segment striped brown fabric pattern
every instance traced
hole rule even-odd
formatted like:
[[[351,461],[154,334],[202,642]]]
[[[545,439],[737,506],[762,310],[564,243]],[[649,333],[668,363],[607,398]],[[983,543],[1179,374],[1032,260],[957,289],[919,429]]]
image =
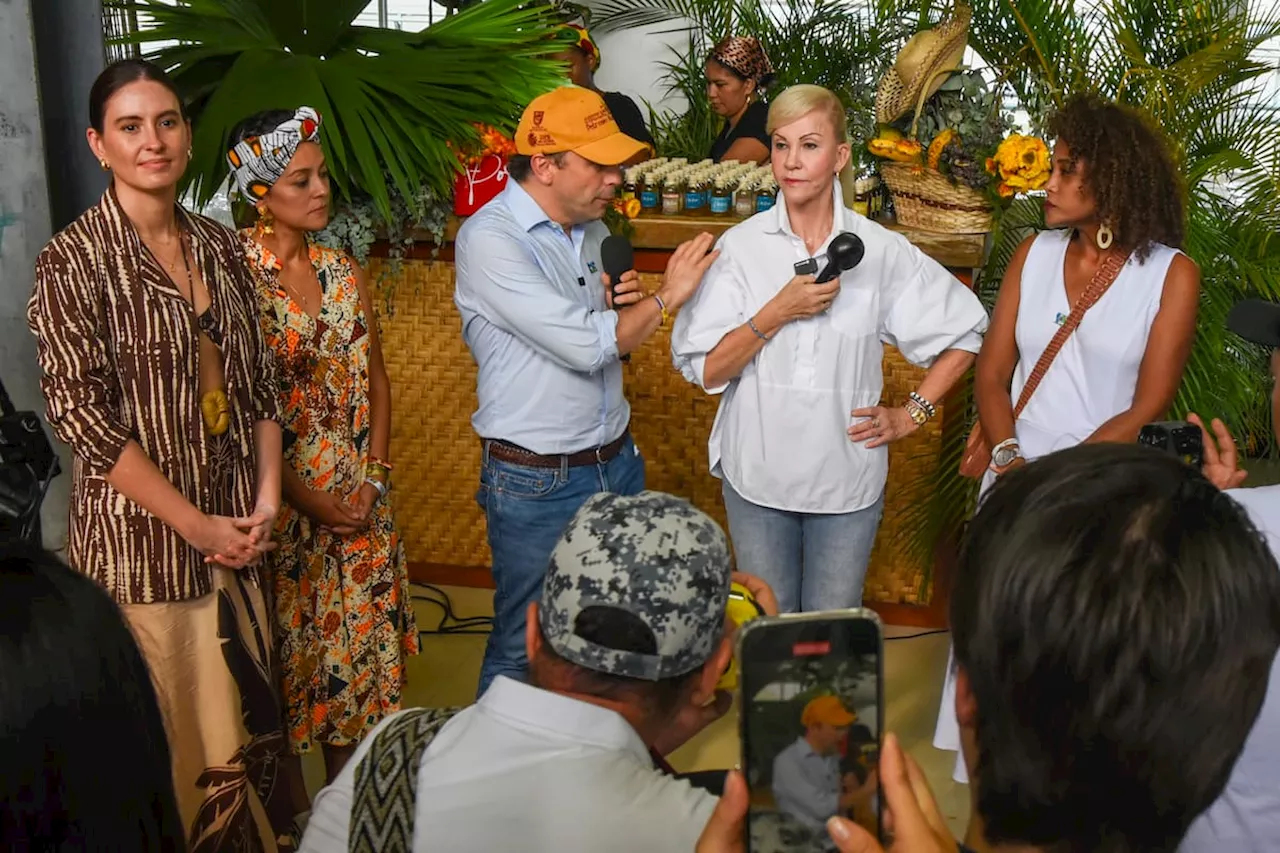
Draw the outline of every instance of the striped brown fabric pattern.
[[[252,280],[235,234],[219,224],[179,208],[179,218],[190,235],[197,267],[210,293],[215,341],[220,334],[227,393],[232,410],[233,475],[216,495],[210,471],[212,440],[204,430],[199,403],[197,326],[193,310],[148,251],[110,188],[100,202],[50,241],[37,260],[34,292],[28,305],[27,322],[37,338],[48,422],[74,452],[68,560],[72,566],[101,582],[121,604],[178,601],[209,594],[212,580],[200,554],[164,523],[110,486],[105,478],[130,440],[136,442],[177,489],[205,513],[228,507],[233,515],[249,515],[256,498],[256,466],[252,430],[257,419],[279,420],[279,397],[273,356],[263,341]]]

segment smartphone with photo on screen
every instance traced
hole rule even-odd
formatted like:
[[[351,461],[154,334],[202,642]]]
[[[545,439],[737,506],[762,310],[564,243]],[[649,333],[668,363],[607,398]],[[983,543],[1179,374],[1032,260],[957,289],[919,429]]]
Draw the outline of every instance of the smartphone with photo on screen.
[[[882,839],[878,782],[878,763],[883,715],[883,639],[881,622],[875,613],[865,608],[757,618],[741,627],[736,656],[740,666],[742,763],[750,790],[747,839],[748,853],[823,853],[836,849],[826,829],[827,820],[838,815],[851,819]]]

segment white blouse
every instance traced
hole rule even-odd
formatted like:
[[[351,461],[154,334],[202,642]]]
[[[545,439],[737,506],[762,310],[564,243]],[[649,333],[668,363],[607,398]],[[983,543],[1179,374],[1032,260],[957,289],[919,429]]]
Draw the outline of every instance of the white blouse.
[[[888,464],[887,446],[870,450],[847,437],[852,410],[881,403],[883,344],[895,345],[911,363],[927,368],[945,349],[978,352],[989,319],[974,293],[903,237],[846,208],[838,183],[834,190],[835,221],[821,253],[837,233],[848,230],[863,239],[866,254],[859,265],[841,276],[841,289],[827,313],[783,325],[734,381],[709,389],[703,380],[706,355],[727,335],[757,313],[794,275],[794,264],[809,257],[803,241],[791,229],[783,197],[776,206],[726,231],[717,244],[721,252],[695,296],[681,309],[672,331],[673,362],[686,378],[708,392],[723,395],[709,441],[710,469],[750,502],[775,509],[820,514],[853,512],[876,503],[884,488]]]

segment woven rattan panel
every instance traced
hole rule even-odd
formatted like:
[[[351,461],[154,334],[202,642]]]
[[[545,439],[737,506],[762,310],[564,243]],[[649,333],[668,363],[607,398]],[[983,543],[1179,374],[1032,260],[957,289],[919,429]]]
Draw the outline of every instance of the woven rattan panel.
[[[475,366],[461,338],[461,323],[453,301],[453,264],[407,260],[397,275],[383,280],[394,289],[394,311],[382,317],[383,347],[393,390],[392,456],[396,466],[394,500],[398,520],[410,561],[463,566],[487,566],[490,562],[482,511],[475,501],[481,448],[469,422],[475,407]],[[686,382],[671,365],[668,330],[660,330],[625,367],[634,438],[646,459],[648,487],[686,497],[725,525],[719,482],[709,475],[706,443],[719,401]],[[885,511],[866,584],[867,601],[927,604],[929,591],[921,589],[924,568],[892,547],[909,479],[929,476],[936,463],[940,416],[920,433],[892,447]],[[917,386],[923,373],[890,348],[886,350],[884,400],[898,402]],[[645,275],[646,286],[655,289],[660,277]],[[377,281],[382,271],[375,261],[372,278]]]

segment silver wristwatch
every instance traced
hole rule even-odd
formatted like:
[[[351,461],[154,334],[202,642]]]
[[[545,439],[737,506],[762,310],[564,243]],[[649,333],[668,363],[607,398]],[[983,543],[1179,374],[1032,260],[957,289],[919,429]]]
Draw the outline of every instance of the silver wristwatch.
[[[1001,442],[992,450],[992,461],[991,466],[994,468],[1003,468],[1011,464],[1021,456],[1019,444],[1016,438],[1012,438]]]

